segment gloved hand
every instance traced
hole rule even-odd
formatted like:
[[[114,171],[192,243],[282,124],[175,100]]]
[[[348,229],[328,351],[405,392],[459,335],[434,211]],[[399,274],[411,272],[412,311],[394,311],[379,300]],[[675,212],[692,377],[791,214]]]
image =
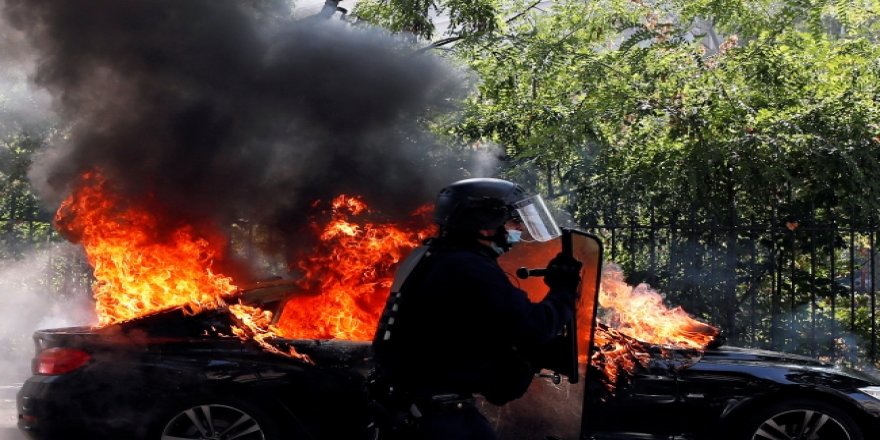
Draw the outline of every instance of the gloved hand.
[[[581,280],[580,271],[582,267],[582,263],[570,256],[560,253],[549,262],[544,275],[544,283],[552,290],[561,290],[568,291],[575,295],[577,294],[579,284]]]

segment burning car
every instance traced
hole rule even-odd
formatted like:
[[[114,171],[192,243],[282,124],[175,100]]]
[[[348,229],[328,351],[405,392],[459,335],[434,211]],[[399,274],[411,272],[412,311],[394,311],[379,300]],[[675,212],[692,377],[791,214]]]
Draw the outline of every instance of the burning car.
[[[84,247],[96,279],[94,291],[98,322],[96,326],[36,331],[33,373],[18,394],[19,427],[33,438],[255,439],[306,438],[362,438],[370,436],[369,396],[364,391],[371,364],[370,342],[390,287],[394,266],[431,231],[423,228],[356,220],[369,209],[358,197],[338,196],[326,209],[326,221],[312,225],[319,240],[298,265],[299,276],[291,281],[270,281],[243,290],[212,266],[227,243],[202,229],[175,222],[161,229],[155,211],[122,199],[98,172],[83,177],[83,184],[63,203],[56,216],[56,227]],[[693,319],[680,309],[666,309],[661,298],[640,287],[629,288],[612,268],[602,268],[601,245],[593,235],[572,232],[568,248],[585,264],[577,319],[539,362],[549,380],[536,380],[526,397],[499,408],[482,406],[502,438],[718,438],[731,433],[734,440],[803,438],[862,440],[876,436],[880,404],[876,379],[802,358],[720,347],[717,329]],[[515,282],[537,301],[547,290],[540,278],[527,276],[561,250],[558,241],[520,244],[498,260],[508,273],[527,274]],[[600,301],[604,321],[614,323],[616,330],[596,325]]]
[[[231,305],[195,311],[179,307],[103,326],[36,331],[34,373],[18,395],[19,427],[32,438],[257,439],[304,438],[370,438],[369,398],[364,391],[371,364],[369,342],[352,338],[281,337],[259,332],[278,324],[291,304],[315,299],[296,282],[275,280],[239,290],[224,300]],[[619,439],[623,438],[770,439],[863,440],[880,434],[880,382],[869,376],[803,357],[723,346],[714,328],[691,320],[679,327],[695,341],[693,347],[638,340],[606,326],[581,322],[581,331],[590,333],[590,361],[586,369],[587,351],[582,351],[579,373],[565,381],[546,369],[524,398],[497,409],[483,402],[483,409],[494,422],[500,438]],[[525,260],[512,253],[503,262],[510,267],[541,261],[543,250],[526,245]],[[535,279],[518,280],[527,291]],[[597,308],[591,303],[580,312]],[[603,292],[614,288],[603,284]]]
[[[34,336],[37,354],[33,362],[33,374],[18,394],[19,428],[36,439],[112,438],[197,439],[360,438],[366,427],[363,379],[366,375],[369,344],[336,340],[277,341],[276,347],[296,353],[295,357],[269,351],[253,340],[244,341],[233,335],[233,328],[240,324],[226,308],[204,310],[194,316],[179,308],[100,328],[82,327],[37,331]],[[268,282],[239,293],[242,304],[279,311],[296,287],[288,282]]]
[[[672,438],[762,440],[802,439],[838,439],[857,440],[877,438],[880,431],[880,380],[864,373],[803,356],[721,345],[721,337],[703,350],[677,349],[647,344],[619,334],[614,336],[642,356],[630,374],[620,377],[612,394],[601,380],[594,380],[584,414],[585,429],[595,438]],[[593,369],[601,368],[602,362],[592,362]],[[597,370],[594,379],[607,379]],[[602,353],[602,348],[597,346],[596,353]]]
[[[621,270],[614,265],[606,265],[602,286],[600,321],[614,323],[614,328],[600,322],[594,335],[590,363],[592,381],[584,411],[584,431],[596,438],[679,438],[751,440],[813,439],[845,439],[852,440],[876,438],[880,433],[880,379],[867,374],[802,356],[726,346],[718,329],[695,320],[679,308],[667,308],[658,292],[643,284],[634,287],[626,284]]]
[[[37,351],[33,375],[18,394],[19,427],[34,439],[83,438],[218,439],[334,438],[367,438],[368,418],[364,382],[370,367],[370,348],[367,342],[336,340],[275,340],[272,345],[282,350],[293,349],[297,356],[285,356],[265,350],[260,344],[230,336],[237,323],[223,308],[188,316],[181,308],[98,329],[87,327],[37,331],[34,337]],[[800,356],[714,345],[703,351],[692,349],[669,349],[614,334],[615,339],[643,351],[634,373],[618,375],[611,393],[601,362],[593,361],[585,383],[573,384],[539,380],[524,401],[512,403],[498,433],[504,438],[520,438],[521,411],[535,414],[534,400],[565,394],[567,405],[575,407],[570,420],[558,423],[584,427],[579,438],[685,438],[780,439],[875,439],[880,425],[880,380]],[[283,281],[262,283],[239,294],[243,304],[279,311],[297,290],[295,285]],[[563,435],[565,427],[544,424],[539,438]],[[603,325],[596,332],[611,332]]]

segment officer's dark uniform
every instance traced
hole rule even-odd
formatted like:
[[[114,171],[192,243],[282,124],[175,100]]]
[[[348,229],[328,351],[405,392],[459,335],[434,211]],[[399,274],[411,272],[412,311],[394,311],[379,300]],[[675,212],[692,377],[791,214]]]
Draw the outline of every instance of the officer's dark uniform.
[[[381,324],[374,343],[375,354],[383,377],[399,398],[395,404],[418,424],[418,433],[406,433],[401,438],[446,439],[495,439],[494,433],[486,420],[473,405],[473,394],[482,394],[489,402],[500,405],[522,396],[537,371],[530,357],[537,347],[551,340],[572,316],[576,297],[571,280],[566,280],[554,288],[554,278],[549,278],[550,291],[541,302],[532,303],[525,292],[515,286],[497,263],[498,252],[468,235],[452,232],[431,240],[425,255],[409,275],[396,303],[391,299],[384,318],[393,321]],[[383,343],[382,334],[386,327],[393,327],[393,343]]]

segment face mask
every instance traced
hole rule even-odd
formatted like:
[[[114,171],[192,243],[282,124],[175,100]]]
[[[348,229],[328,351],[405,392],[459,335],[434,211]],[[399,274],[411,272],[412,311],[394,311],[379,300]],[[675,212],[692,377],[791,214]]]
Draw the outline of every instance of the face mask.
[[[522,241],[522,231],[518,230],[512,230],[508,229],[507,231],[506,229],[507,235],[507,243],[512,245],[513,244],[518,243]]]

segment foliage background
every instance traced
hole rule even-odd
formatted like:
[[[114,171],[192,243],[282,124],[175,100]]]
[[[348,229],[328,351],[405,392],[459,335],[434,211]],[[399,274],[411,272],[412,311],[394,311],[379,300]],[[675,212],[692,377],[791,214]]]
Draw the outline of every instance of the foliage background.
[[[478,1],[468,8],[455,1],[369,0],[358,4],[357,17],[417,35],[426,45],[479,72],[480,87],[458,114],[435,122],[437,130],[463,142],[504,145],[503,175],[549,195],[557,207],[573,214],[573,222],[602,234],[614,260],[624,266],[632,282],[648,281],[665,293],[668,301],[720,326],[735,343],[820,354],[836,354],[844,342],[868,347],[855,357],[877,359],[874,237],[877,221],[880,148],[878,2],[824,1],[663,0],[529,1]],[[430,24],[434,9],[449,14],[449,26],[442,30]]]

